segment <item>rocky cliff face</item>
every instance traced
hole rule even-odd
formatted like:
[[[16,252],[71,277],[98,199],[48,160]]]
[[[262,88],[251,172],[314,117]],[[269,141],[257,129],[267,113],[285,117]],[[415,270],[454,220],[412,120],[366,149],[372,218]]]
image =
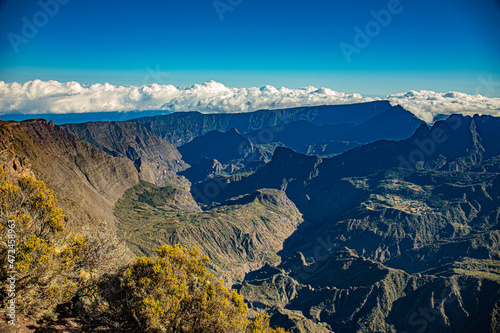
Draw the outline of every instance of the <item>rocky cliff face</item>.
[[[328,331],[343,332],[490,332],[491,322],[499,320],[493,310],[500,295],[499,261],[489,261],[489,268],[468,272],[458,270],[451,275],[442,273],[410,275],[401,270],[396,270],[358,256],[355,251],[345,248],[318,261],[307,262],[300,253],[276,267],[266,266],[257,271],[249,273],[238,287],[253,308],[274,308],[271,320],[272,325],[283,322],[283,316],[286,311],[294,313],[285,322],[293,332],[311,332],[310,327],[320,322]],[[462,266],[478,264],[470,261],[462,262]]]
[[[61,206],[70,218],[83,224],[86,221],[106,221],[111,227],[117,221],[113,213],[113,205],[123,194],[126,190],[138,183],[138,174],[132,162],[126,159],[113,157],[100,151],[81,141],[58,126],[43,120],[32,120],[19,123],[15,122],[0,122],[0,133],[2,145],[2,162],[6,167],[16,169],[24,168],[28,169],[39,179],[43,180],[52,189],[56,192]]]
[[[134,121],[127,121],[125,122],[96,122],[61,125],[65,130],[102,151],[113,156],[127,158],[133,161],[141,179],[160,186],[168,182],[172,183],[185,185],[186,181],[175,174],[187,168],[187,166],[177,149],[172,145],[146,129],[142,124]]]

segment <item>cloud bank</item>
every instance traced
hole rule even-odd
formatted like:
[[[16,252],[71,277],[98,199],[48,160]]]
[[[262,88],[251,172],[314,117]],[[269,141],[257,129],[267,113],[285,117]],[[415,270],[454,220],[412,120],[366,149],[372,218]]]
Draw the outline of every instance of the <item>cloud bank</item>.
[[[387,99],[394,105],[399,104],[427,122],[431,122],[436,115],[456,113],[469,114],[479,113],[500,116],[500,98],[489,98],[479,95],[469,95],[457,92],[439,93],[428,91],[415,91],[389,95],[384,98],[363,97],[359,94],[348,94],[324,88],[307,87],[296,89],[278,88],[270,86],[246,88],[230,88],[214,81],[207,82],[184,88],[155,84],[139,86],[125,86],[106,84],[82,85],[76,82],[65,82],[33,80],[23,84],[0,82],[0,114],[33,114],[56,113],[54,114],[92,112],[150,110],[189,111],[212,112],[226,113],[231,112],[246,112],[264,109],[275,109],[304,106],[348,104]]]

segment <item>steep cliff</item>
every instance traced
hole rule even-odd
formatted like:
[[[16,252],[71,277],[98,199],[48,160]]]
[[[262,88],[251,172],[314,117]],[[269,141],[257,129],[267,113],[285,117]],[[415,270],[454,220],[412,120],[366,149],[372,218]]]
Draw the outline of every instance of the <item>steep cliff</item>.
[[[137,184],[139,180],[137,172],[132,162],[128,159],[113,157],[100,151],[81,141],[58,126],[43,120],[31,120],[22,122],[0,122],[0,134],[2,145],[1,160],[3,165],[8,168],[17,169],[23,168],[31,172],[39,179],[43,180],[57,194],[60,204],[70,219],[77,223],[85,223],[85,221],[105,221],[112,227],[117,221],[113,213],[114,204],[123,194],[127,189]]]
[[[141,179],[160,186],[168,182],[179,184],[186,184],[185,180],[175,174],[187,168],[186,164],[182,159],[182,157],[174,146],[159,137],[154,133],[149,131],[140,123],[134,121],[114,122],[95,122],[61,125],[65,130],[102,151],[113,156],[127,158],[133,161]]]
[[[241,133],[248,133],[268,127],[277,126],[301,120],[307,121],[319,126],[329,124],[361,124],[391,108],[391,104],[387,101],[377,101],[373,102],[347,105],[332,105],[292,108],[276,110],[263,110],[246,113],[222,114],[204,114],[197,112],[178,112],[168,115],[135,119],[140,122],[149,130],[156,133],[161,137],[177,146],[183,145],[197,137],[215,130],[225,133],[233,127]]]

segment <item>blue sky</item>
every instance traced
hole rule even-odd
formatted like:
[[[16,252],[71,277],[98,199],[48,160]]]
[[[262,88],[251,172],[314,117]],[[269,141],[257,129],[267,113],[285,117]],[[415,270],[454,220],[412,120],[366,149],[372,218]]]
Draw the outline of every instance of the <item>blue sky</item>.
[[[366,95],[381,95],[412,90],[459,91],[471,94],[478,92],[490,97],[500,97],[500,87],[486,89],[479,84],[490,78],[500,82],[500,0],[445,0],[437,1],[419,0],[383,1],[367,0],[336,1],[328,0],[292,1],[255,0],[129,1],[60,0],[57,11],[51,16],[43,13],[43,5],[57,0],[4,0],[0,6],[0,80],[22,82],[35,79],[79,82],[85,84],[109,82],[113,84],[140,85],[154,82],[184,86],[214,80],[233,87],[244,87],[270,85],[294,88],[312,85],[347,92],[359,92]],[[395,7],[387,24],[376,23],[373,12],[377,13]],[[341,49],[340,44],[356,47],[357,51],[346,58]],[[370,39],[356,46],[356,27]],[[26,22],[39,24],[36,32],[25,29]]]

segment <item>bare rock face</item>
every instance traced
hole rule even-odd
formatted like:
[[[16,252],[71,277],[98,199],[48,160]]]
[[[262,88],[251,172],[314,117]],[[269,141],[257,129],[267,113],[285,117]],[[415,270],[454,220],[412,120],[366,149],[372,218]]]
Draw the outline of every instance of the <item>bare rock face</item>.
[[[184,178],[176,175],[176,172],[184,170],[188,167],[177,149],[170,143],[162,139],[156,134],[147,130],[143,125],[135,121],[126,121],[124,122],[95,122],[61,125],[65,130],[102,151],[113,156],[126,158],[133,161],[141,179],[156,185],[161,186],[167,183],[173,183],[185,187],[187,182]]]
[[[180,166],[184,167],[185,163],[181,160],[177,160],[178,164],[175,166],[171,166],[160,161],[142,157],[140,157],[134,161],[134,164],[139,173],[139,176],[141,180],[160,186],[167,184],[173,184],[184,188],[188,188],[188,182],[183,176],[178,176],[174,170],[179,169]]]
[[[11,127],[4,126],[0,126],[0,137],[4,138],[0,143],[0,165],[10,174],[16,177],[23,175],[27,175],[35,179],[35,175],[31,169],[31,164],[28,159],[16,155],[13,143],[13,135]]]
[[[0,122],[0,134],[2,147],[1,162],[5,167],[30,172],[56,192],[60,205],[70,219],[83,223],[97,220],[106,222],[112,227],[117,221],[113,213],[114,204],[123,194],[126,190],[139,182],[138,174],[132,162],[128,159],[113,157],[100,151],[81,141],[58,126],[43,120],[38,119],[21,122]]]

